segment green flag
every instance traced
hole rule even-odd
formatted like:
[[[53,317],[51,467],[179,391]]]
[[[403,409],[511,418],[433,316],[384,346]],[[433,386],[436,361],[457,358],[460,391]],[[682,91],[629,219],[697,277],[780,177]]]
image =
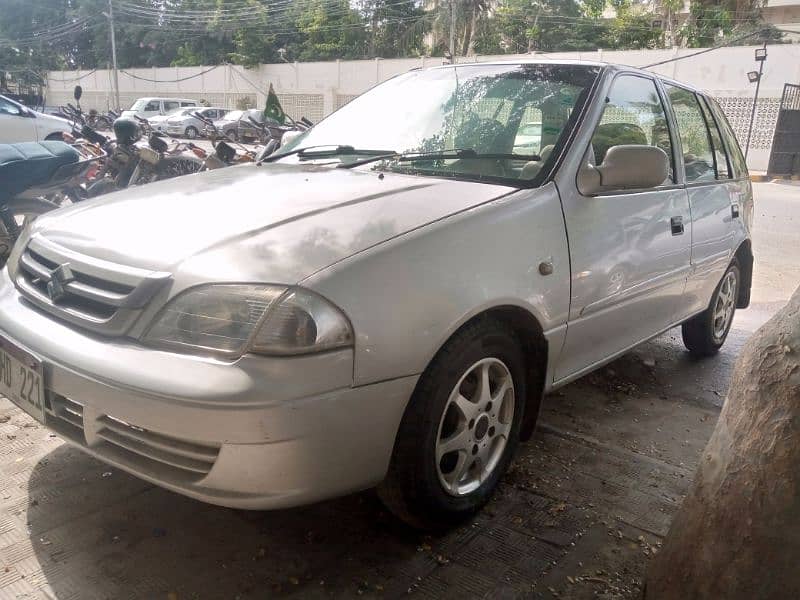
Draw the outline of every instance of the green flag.
[[[281,124],[284,124],[288,117],[282,108],[279,100],[273,88],[273,86],[270,82],[264,113],[265,119],[269,119],[277,122]]]

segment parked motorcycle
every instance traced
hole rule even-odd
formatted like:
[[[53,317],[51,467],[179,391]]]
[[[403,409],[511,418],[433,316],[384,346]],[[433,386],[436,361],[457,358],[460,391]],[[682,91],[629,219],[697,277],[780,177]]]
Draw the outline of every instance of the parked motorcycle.
[[[112,124],[117,142],[112,142],[105,137],[108,158],[94,181],[87,188],[88,197],[94,197],[134,185],[140,185],[197,172],[203,169],[205,152],[191,144],[176,143],[171,146],[157,133],[150,133],[146,145],[137,144],[142,136],[140,125],[136,120],[121,117]]]
[[[14,243],[27,224],[39,215],[59,207],[66,197],[76,201],[84,196],[83,183],[89,170],[104,157],[104,153],[92,144],[80,142],[73,145],[57,141],[46,141],[15,144],[0,145],[0,264],[4,263]]]
[[[256,151],[249,149],[237,142],[233,142],[218,129],[212,120],[200,114],[199,112],[194,112],[193,116],[200,120],[204,125],[204,132],[214,148],[214,152],[206,156],[204,166],[204,170],[208,170],[255,161],[259,157]],[[233,145],[235,145],[241,151],[239,153]]]

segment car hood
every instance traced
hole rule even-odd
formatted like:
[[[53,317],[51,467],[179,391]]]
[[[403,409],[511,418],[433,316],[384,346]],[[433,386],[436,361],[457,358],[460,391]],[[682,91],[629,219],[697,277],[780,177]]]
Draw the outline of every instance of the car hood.
[[[37,119],[40,119],[44,122],[51,126],[56,127],[65,131],[70,132],[72,131],[72,123],[66,119],[52,115],[45,114],[40,112],[34,111]]]
[[[417,228],[509,193],[513,188],[491,184],[372,171],[367,168],[339,169],[326,166],[269,163],[226,168],[164,181],[107,195],[44,215],[35,222],[32,232],[70,250],[111,262],[158,271],[167,271],[197,280],[297,282],[319,270],[360,251]]]

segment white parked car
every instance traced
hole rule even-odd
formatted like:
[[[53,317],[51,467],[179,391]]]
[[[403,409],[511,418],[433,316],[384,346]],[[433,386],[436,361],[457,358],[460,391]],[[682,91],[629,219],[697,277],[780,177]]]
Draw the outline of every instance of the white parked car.
[[[229,112],[227,109],[214,107],[205,107],[180,112],[168,118],[166,122],[165,130],[169,135],[177,137],[184,137],[192,139],[205,135],[206,124],[195,116],[196,113],[205,118],[214,121],[221,119]]]
[[[0,143],[13,143],[49,140],[53,139],[61,140],[64,132],[72,132],[72,126],[70,122],[59,117],[44,114],[33,110],[4,96],[0,96]]]
[[[167,121],[173,117],[187,114],[192,111],[197,110],[197,107],[192,107],[188,108],[179,108],[171,111],[164,115],[159,115],[146,119],[153,130],[163,133],[167,133]]]
[[[200,105],[196,100],[176,98],[163,98],[147,97],[137,99],[132,105],[130,109],[122,111],[122,117],[132,117],[136,116],[146,119],[160,115],[165,115],[179,108],[196,107]]]
[[[532,61],[452,65],[402,74],[370,90],[296,138],[264,162],[159,182],[43,215],[22,233],[0,277],[0,392],[83,451],[158,485],[207,502],[249,509],[291,507],[374,486],[391,510],[417,526],[440,527],[470,515],[486,502],[511,460],[516,447],[535,427],[542,395],[584,375],[673,326],[681,326],[685,345],[696,356],[712,356],[726,340],[735,310],[749,304],[753,259],[750,241],[753,196],[745,163],[729,124],[713,99],[683,84],[632,68],[590,62]],[[542,125],[539,141],[524,131],[532,116]],[[525,136],[525,154],[513,151],[519,135]]]

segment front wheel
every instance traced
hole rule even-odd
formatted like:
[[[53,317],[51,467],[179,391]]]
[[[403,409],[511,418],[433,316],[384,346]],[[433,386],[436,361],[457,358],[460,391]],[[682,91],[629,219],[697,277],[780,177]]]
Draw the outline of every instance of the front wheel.
[[[719,351],[726,339],[730,329],[735,312],[740,282],[740,271],[738,262],[734,260],[726,271],[714,292],[709,307],[703,312],[682,324],[682,337],[685,345],[692,355],[702,357],[711,356]]]
[[[186,138],[191,139],[195,139],[198,137],[199,133],[198,129],[194,126],[190,126],[186,128],[185,133]]]
[[[410,525],[424,529],[441,529],[457,523],[473,514],[487,502],[509,464],[518,443],[526,395],[524,361],[519,340],[514,331],[501,322],[487,319],[468,326],[454,336],[432,362],[420,379],[401,422],[387,477],[378,489],[379,496],[390,511]]]

